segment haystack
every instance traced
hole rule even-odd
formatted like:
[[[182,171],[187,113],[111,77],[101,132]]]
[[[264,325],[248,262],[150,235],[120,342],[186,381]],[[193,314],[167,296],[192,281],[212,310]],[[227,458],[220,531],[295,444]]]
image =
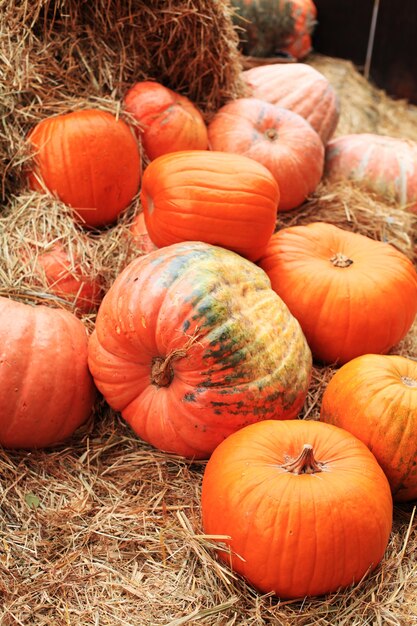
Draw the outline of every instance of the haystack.
[[[383,563],[371,576],[353,588],[327,597],[285,602],[270,596],[261,596],[215,559],[212,540],[202,533],[199,503],[204,462],[192,462],[156,451],[138,439],[118,416],[100,399],[90,421],[67,443],[46,451],[0,451],[0,487],[2,516],[0,520],[0,621],[3,626],[26,625],[174,626],[201,624],[213,626],[262,625],[292,626],[389,624],[399,626],[413,623],[417,617],[417,528],[412,504],[396,508],[392,537]],[[131,82],[151,77],[189,96],[209,117],[221,104],[241,93],[241,62],[226,0],[156,0],[152,3],[135,0],[23,0],[11,0],[0,5],[1,103],[4,113],[0,136],[1,177],[4,208],[0,220],[0,268],[1,294],[20,299],[52,302],[48,286],[22,262],[22,247],[34,255],[44,247],[44,232],[81,256],[84,272],[101,278],[106,287],[136,253],[128,234],[130,220],[140,208],[137,199],[116,225],[91,234],[75,225],[66,206],[53,199],[26,190],[21,174],[24,158],[24,138],[29,128],[45,116],[91,105],[120,113],[120,99]],[[279,217],[279,226],[322,220],[392,243],[416,262],[417,216],[346,185],[323,183],[300,209]],[[349,62],[314,55],[308,61],[330,78],[341,99],[342,115],[337,132],[385,132],[417,139],[417,108],[393,100],[366,82]],[[323,391],[333,372],[331,367],[316,367],[301,418],[317,419]],[[417,327],[413,328],[395,352],[417,359]],[[90,329],[94,323],[94,315],[82,317]]]

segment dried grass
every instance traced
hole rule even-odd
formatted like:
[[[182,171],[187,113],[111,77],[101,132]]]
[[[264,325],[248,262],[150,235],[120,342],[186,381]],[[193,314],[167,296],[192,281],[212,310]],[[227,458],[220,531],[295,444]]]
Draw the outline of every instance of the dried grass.
[[[67,444],[47,451],[0,451],[0,623],[4,626],[27,625],[174,626],[200,624],[215,626],[383,626],[409,626],[417,622],[417,527],[412,504],[395,508],[393,533],[384,560],[371,576],[352,589],[322,598],[286,602],[260,595],[215,559],[212,539],[202,533],[199,500],[204,462],[194,463],[158,452],[136,438],[125,423],[100,400],[93,417]],[[81,256],[84,272],[99,277],[107,288],[122,268],[137,254],[128,233],[130,221],[140,208],[135,201],[118,223],[108,229],[88,233],[75,224],[68,209],[56,200],[24,190],[19,176],[23,138],[29,127],[46,115],[92,104],[119,113],[119,97],[132,79],[154,77],[191,96],[208,114],[239,91],[238,62],[228,21],[226,2],[172,1],[147,3],[136,0],[58,1],[22,2],[0,1],[0,90],[0,103],[5,113],[0,130],[0,154],[6,165],[1,174],[6,205],[0,218],[0,294],[31,301],[52,301],[46,284],[34,276],[30,265],[49,240],[62,242],[71,253]],[[281,226],[323,220],[394,244],[416,263],[416,216],[347,185],[322,183],[316,193],[298,210],[278,217]],[[393,101],[365,81],[349,62],[313,56],[310,63],[327,75],[341,96],[342,116],[337,132],[389,132],[395,136],[416,137],[416,108]],[[301,418],[318,419],[322,394],[334,369],[316,366]],[[394,352],[417,359],[417,323]],[[33,256],[22,265],[22,248]],[[92,329],[94,315],[82,317]],[[53,302],[71,309],[70,303]]]

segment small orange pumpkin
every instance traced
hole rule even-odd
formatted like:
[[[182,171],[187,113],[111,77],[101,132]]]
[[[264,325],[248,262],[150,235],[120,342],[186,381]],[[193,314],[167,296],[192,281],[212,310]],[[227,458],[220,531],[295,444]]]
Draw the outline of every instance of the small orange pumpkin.
[[[150,163],[144,173],[140,197],[144,212],[146,226],[152,241],[159,248],[184,241],[200,241],[228,248],[251,260],[257,260],[264,251],[271,236],[274,231],[280,195],[278,185],[269,170],[259,163],[245,156],[215,151],[202,151],[197,150],[172,153],[161,156]]]
[[[209,124],[208,130],[210,147],[215,150],[241,154],[260,162],[271,172],[278,184],[280,191],[279,211],[287,211],[298,207],[316,188],[322,178],[324,163],[324,149],[321,139],[308,122],[298,114],[255,98],[241,98],[230,102],[220,109]]]
[[[140,136],[146,156],[151,160],[166,153],[194,149],[205,150],[208,146],[207,129],[202,114],[194,104],[186,97],[181,95],[157,82],[143,81],[137,83],[130,88],[125,97],[124,102],[125,110],[130,113],[138,123]]]
[[[34,155],[27,173],[30,188],[39,191],[47,190],[74,209],[76,217],[85,225],[91,227],[99,227],[114,222],[118,216],[132,201],[139,189],[141,170],[141,161],[138,143],[130,129],[124,121],[105,111],[87,109],[44,119],[32,129],[28,137],[28,141]]]
[[[202,483],[201,506],[204,532],[226,545],[218,550],[218,557],[263,593],[273,593],[282,598],[301,598],[329,593],[358,582],[371,570],[375,569],[383,557],[391,531],[393,507],[388,481],[373,455],[361,441],[342,429],[319,422],[304,420],[276,421],[267,420],[249,426],[231,435],[217,447],[207,464]]]
[[[135,244],[139,250],[141,254],[146,254],[158,248],[155,245],[152,241],[147,230],[145,220],[144,214],[145,213],[141,212],[136,215],[130,227],[130,233]]]
[[[327,223],[317,222],[283,229],[272,236],[265,253],[258,263],[269,275],[273,288],[284,301],[300,323],[315,359],[327,363],[344,363],[357,356],[367,353],[386,353],[407,334],[417,314],[417,273],[412,263],[405,255],[389,244],[373,240],[363,235],[347,231]]]
[[[43,274],[52,292],[58,296],[70,302],[77,309],[82,313],[90,313],[97,309],[104,294],[103,293],[99,280],[84,275],[80,267],[77,259],[71,260],[68,254],[60,243],[55,243],[51,248],[39,253],[36,258],[34,264],[34,271]]]
[[[417,362],[411,359],[394,355],[383,355],[367,354],[352,360],[339,369],[330,381],[323,395],[320,418],[324,422],[338,426],[352,433],[367,445],[386,474],[396,501],[409,501],[417,498],[417,442],[416,438],[417,420]]]

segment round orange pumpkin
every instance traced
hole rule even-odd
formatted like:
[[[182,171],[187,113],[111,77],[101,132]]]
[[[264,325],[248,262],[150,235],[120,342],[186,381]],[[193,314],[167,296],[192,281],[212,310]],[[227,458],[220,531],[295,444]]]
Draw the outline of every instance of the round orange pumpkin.
[[[267,168],[248,157],[216,151],[195,151],[178,152],[161,156],[150,163],[144,173],[140,197],[144,212],[146,226],[152,241],[158,248],[184,241],[200,241],[228,248],[251,260],[256,260],[261,256],[275,228],[277,211],[280,195],[277,183]]]
[[[150,160],[167,153],[193,149],[204,150],[208,148],[207,129],[202,115],[198,108],[186,97],[181,95],[157,82],[143,81],[137,83],[130,88],[125,97],[124,101],[125,111],[130,112],[139,125],[141,141],[146,155]]]
[[[132,261],[116,280],[103,299],[89,343],[89,366],[97,386],[109,404],[118,411],[140,437],[157,448],[191,458],[207,458],[218,444],[232,432],[250,423],[264,419],[290,419],[297,415],[305,400],[311,373],[311,354],[298,323],[270,287],[269,279],[259,267],[228,250],[199,242],[185,242],[157,250]]]
[[[0,297],[0,369],[1,373],[0,402],[0,445],[9,448],[38,448],[50,446],[64,441],[90,416],[95,398],[95,388],[87,366],[87,332],[81,321],[68,311],[40,306],[33,306]]]
[[[220,109],[209,124],[208,130],[210,147],[215,150],[241,154],[257,161],[262,164],[272,173],[278,184],[280,191],[279,211],[287,211],[298,207],[316,188],[322,178],[324,163],[324,149],[321,139],[308,122],[299,115],[291,111],[254,98],[241,98],[230,102]]]
[[[242,76],[249,88],[249,95],[295,112],[305,118],[319,135],[325,146],[333,134],[338,123],[340,113],[338,96],[327,78],[320,72],[314,68],[304,63],[289,63],[264,65],[252,68],[243,72]]]
[[[306,225],[285,228],[273,235],[259,264],[269,275],[273,288],[284,301],[300,323],[315,359],[327,363],[344,363],[361,354],[387,352],[407,334],[417,314],[417,273],[411,261],[402,253],[392,246],[326,223],[317,222]]]
[[[29,133],[28,142],[34,154],[31,166],[27,173],[30,188],[39,191],[47,190],[58,197],[61,201],[73,208],[78,219],[88,227],[97,227],[113,223],[118,216],[132,201],[139,189],[141,171],[141,161],[138,143],[130,129],[124,121],[105,111],[87,109],[44,119]]]
[[[34,264],[34,271],[44,276],[52,292],[58,296],[70,302],[76,309],[82,313],[90,313],[97,309],[103,296],[102,288],[98,279],[84,275],[81,269],[77,258],[71,259],[68,254],[60,243],[55,243],[51,248],[37,254]]]
[[[367,445],[386,474],[392,490],[394,501],[405,501],[417,499],[417,442],[416,438],[417,418],[417,362],[411,359],[394,355],[383,355],[367,354],[352,360],[335,373],[323,394],[320,419],[325,422],[338,426],[352,433]]]
[[[417,142],[409,140],[374,134],[365,133],[345,135],[336,138],[329,142],[326,148],[325,174],[327,179],[333,182],[338,181],[348,181],[365,190],[374,193],[381,198],[398,203],[412,212],[417,212]]]
[[[315,421],[295,420],[284,422],[267,420],[247,427],[233,434],[217,447],[207,464],[202,483],[201,506],[204,532],[225,545],[218,550],[219,557],[263,593],[273,593],[284,599],[320,595],[332,592],[358,582],[371,570],[375,569],[383,557],[389,539],[392,522],[392,500],[388,481],[372,454],[362,442],[344,430]]]

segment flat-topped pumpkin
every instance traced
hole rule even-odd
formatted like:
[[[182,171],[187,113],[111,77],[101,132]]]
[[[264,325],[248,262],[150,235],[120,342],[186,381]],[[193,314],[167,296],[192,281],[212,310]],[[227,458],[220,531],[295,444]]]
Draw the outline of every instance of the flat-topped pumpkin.
[[[243,426],[264,419],[288,419],[296,417],[303,404],[309,384],[311,369],[311,354],[298,323],[272,289],[268,277],[260,268],[238,255],[225,249],[200,242],[185,242],[154,251],[131,262],[116,280],[105,296],[98,313],[95,330],[89,340],[89,365],[96,384],[109,404],[121,414],[139,436],[157,448],[187,457],[206,458],[225,437]]]

